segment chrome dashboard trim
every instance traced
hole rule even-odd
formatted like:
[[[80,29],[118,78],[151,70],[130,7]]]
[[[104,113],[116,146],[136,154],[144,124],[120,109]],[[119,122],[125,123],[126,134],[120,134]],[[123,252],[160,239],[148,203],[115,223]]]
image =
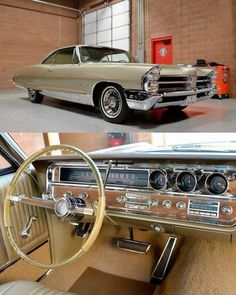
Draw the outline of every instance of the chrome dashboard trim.
[[[58,166],[59,175],[58,173],[58,183],[62,183],[60,182],[60,178],[61,168],[74,168],[72,167],[79,168],[90,168],[84,163],[82,163],[78,165],[78,163],[71,163],[65,164],[67,163],[63,163],[61,164],[53,164],[48,167],[47,172],[50,168],[52,170],[53,174],[53,178],[54,182],[55,180],[54,168],[55,170]],[[136,186],[132,187],[132,186],[127,187],[127,188],[136,190],[135,189],[140,190],[138,189],[143,188],[144,189],[149,188],[149,169],[143,168],[133,168],[128,166],[130,165],[122,165],[119,167],[113,167],[110,169],[115,170],[119,170],[124,169],[124,171],[143,171],[147,172],[147,186],[145,187],[139,187],[137,188]],[[71,182],[63,181],[63,183],[77,185],[77,184],[81,186],[82,185],[94,187],[92,183],[78,182]],[[97,166],[99,169],[103,169],[106,170],[107,166],[107,165],[98,164]],[[122,187],[122,185],[117,187],[112,185],[107,184],[106,186],[107,188],[111,188],[111,187],[116,189],[120,187]]]
[[[144,171],[148,171],[148,182],[146,187],[135,187],[129,186],[125,187],[107,184],[106,187],[107,190],[116,190],[123,191],[140,192],[157,194],[164,195],[172,195],[170,194],[191,197],[189,196],[199,197],[203,195],[206,198],[216,198],[220,197],[221,198],[228,199],[234,197],[233,194],[228,192],[229,188],[229,181],[236,181],[236,171],[236,167],[232,166],[222,166],[225,168],[214,166],[212,168],[206,166],[204,170],[202,168],[202,173],[206,175],[206,179],[204,185],[200,190],[196,190],[191,192],[182,192],[175,188],[176,185],[177,175],[175,177],[175,185],[166,189],[156,190],[150,185],[150,175],[153,171],[157,170],[161,170],[165,172],[170,167],[165,165],[160,165],[155,168],[144,168],[134,167],[134,169],[132,165],[122,164],[118,167],[111,168],[115,170],[125,169],[123,170]],[[67,186],[70,184],[75,187],[78,186],[86,188],[96,188],[96,184],[80,182],[79,183],[71,182],[60,182],[60,169],[65,167],[71,168],[75,167],[88,168],[88,166],[84,163],[59,163],[57,164],[53,164],[48,167],[46,180],[47,192],[50,192],[49,188],[48,173],[49,170],[52,171],[52,181],[50,182],[50,186],[55,185],[63,185]],[[207,178],[213,173],[218,173],[223,175],[228,179],[228,187],[226,192],[220,195],[214,195],[207,191],[206,184]],[[191,165],[192,169],[188,169],[188,165],[183,165],[179,164],[173,169],[173,173],[180,173],[186,170],[187,171],[193,173],[197,170],[204,165]],[[55,178],[55,169],[58,168],[58,179]],[[97,166],[100,168],[106,169],[106,165],[101,164]],[[231,180],[229,175],[225,175],[223,174],[231,173],[232,175]],[[233,167],[235,170],[232,171]],[[173,167],[173,165],[169,166]]]

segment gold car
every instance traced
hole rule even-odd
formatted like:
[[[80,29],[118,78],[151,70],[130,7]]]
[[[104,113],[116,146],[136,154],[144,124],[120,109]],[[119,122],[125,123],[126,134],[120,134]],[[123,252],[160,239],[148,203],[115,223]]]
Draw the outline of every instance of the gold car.
[[[41,103],[45,95],[50,97],[93,106],[99,108],[104,119],[110,122],[117,123],[121,123],[128,119],[131,110],[138,110],[147,111],[151,109],[164,108],[169,108],[173,110],[179,110],[183,109],[189,105],[203,99],[210,98],[214,95],[213,74],[212,70],[206,69],[197,69],[190,65],[158,65],[138,63],[135,60],[129,53],[123,50],[105,47],[85,46],[78,45],[59,49],[51,53],[39,64],[25,67],[17,70],[13,78],[14,84],[28,89],[29,97],[30,101],[34,103]]]

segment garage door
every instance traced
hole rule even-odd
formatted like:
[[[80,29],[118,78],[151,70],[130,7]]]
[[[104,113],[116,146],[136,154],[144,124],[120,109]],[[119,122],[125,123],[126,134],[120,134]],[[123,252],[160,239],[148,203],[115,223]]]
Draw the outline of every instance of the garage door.
[[[109,46],[124,49],[129,51],[130,47],[130,5],[129,0],[126,0],[110,6],[85,15],[84,24],[84,43],[88,45],[94,45]]]

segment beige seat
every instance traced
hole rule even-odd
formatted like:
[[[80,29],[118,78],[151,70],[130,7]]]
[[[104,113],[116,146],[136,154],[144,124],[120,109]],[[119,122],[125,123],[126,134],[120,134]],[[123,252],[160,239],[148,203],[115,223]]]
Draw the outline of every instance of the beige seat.
[[[30,281],[26,281],[20,280],[22,281],[17,281],[8,283],[1,285],[0,286],[0,295],[32,295],[75,295],[75,293],[65,292],[50,288],[39,283],[34,282]]]

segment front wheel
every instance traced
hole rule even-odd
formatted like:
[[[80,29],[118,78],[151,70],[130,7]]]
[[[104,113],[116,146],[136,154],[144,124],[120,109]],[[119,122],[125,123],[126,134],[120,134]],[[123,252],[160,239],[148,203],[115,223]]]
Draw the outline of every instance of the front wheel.
[[[28,94],[29,100],[33,103],[41,103],[44,97],[44,96],[37,91],[32,89],[28,89]]]
[[[130,110],[126,102],[122,88],[117,86],[106,86],[102,91],[99,100],[99,108],[102,115],[105,120],[109,122],[116,123],[121,123],[128,119],[128,115],[129,117]]]

